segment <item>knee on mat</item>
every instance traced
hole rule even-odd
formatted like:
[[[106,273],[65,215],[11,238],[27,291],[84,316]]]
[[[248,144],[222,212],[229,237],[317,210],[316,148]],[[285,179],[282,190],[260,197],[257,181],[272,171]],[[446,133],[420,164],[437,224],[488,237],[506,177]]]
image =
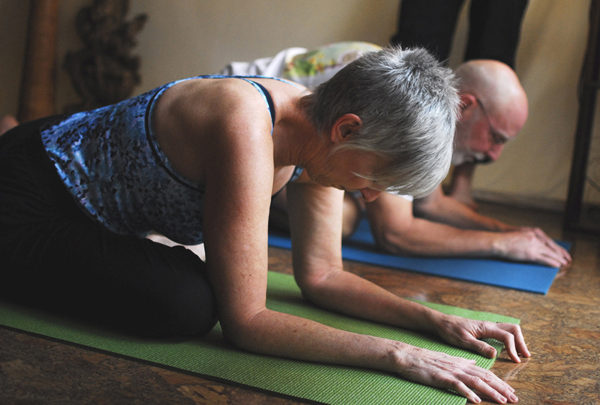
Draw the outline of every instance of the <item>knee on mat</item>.
[[[146,335],[160,337],[196,336],[207,333],[217,322],[216,300],[208,279],[204,264],[197,256],[181,246],[169,247],[152,245],[151,253],[154,255],[149,267],[144,270],[145,277],[143,281],[135,280],[135,288],[144,302],[135,303],[134,313],[142,313],[137,329]],[[148,244],[154,244],[148,240]]]
[[[172,316],[170,320],[172,323],[172,330],[176,335],[185,336],[189,336],[202,335],[208,333],[215,325],[217,321],[216,301],[213,293],[208,283],[204,283],[193,290],[180,294],[177,298],[171,309]]]
[[[199,336],[207,333],[213,328],[217,321],[216,303],[213,292],[207,282],[203,282],[181,288],[177,292],[166,299],[156,303],[153,308],[148,311],[149,318],[146,327],[146,334],[158,337],[166,337]]]

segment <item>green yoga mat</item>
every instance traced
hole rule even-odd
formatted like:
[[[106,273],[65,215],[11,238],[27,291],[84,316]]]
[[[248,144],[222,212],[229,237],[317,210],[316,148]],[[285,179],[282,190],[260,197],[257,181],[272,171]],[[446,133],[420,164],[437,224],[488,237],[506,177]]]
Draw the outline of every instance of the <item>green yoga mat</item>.
[[[297,361],[253,354],[237,350],[223,341],[219,324],[205,337],[181,341],[152,340],[133,338],[60,318],[56,316],[0,302],[0,324],[6,326],[146,361],[295,397],[321,402],[335,404],[466,404],[466,399],[448,392],[406,381],[385,373],[362,369]],[[341,329],[395,339],[418,346],[476,360],[479,366],[489,369],[495,361],[475,354],[443,344],[433,338],[378,324],[363,321],[318,309],[303,300],[292,276],[269,271],[267,306],[272,309],[309,318]],[[475,319],[519,323],[518,319],[490,313],[474,311],[436,304],[424,303],[438,310]],[[491,341],[499,353],[502,346],[499,342]]]

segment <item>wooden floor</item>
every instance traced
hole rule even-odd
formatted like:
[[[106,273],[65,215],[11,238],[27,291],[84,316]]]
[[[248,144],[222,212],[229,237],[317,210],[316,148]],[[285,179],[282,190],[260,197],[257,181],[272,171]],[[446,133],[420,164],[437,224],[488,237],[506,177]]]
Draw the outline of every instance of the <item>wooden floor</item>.
[[[503,351],[492,370],[515,388],[522,404],[600,404],[600,238],[583,234],[561,234],[560,216],[551,213],[484,204],[482,212],[515,224],[542,226],[552,237],[573,241],[574,264],[561,273],[546,296],[380,268],[348,262],[347,268],[403,296],[473,309],[495,312],[520,318],[532,358],[519,365],[510,362]],[[0,327],[0,404],[207,404],[293,404],[301,401],[134,361],[6,329]],[[289,251],[270,248],[270,270],[289,273],[291,269]]]

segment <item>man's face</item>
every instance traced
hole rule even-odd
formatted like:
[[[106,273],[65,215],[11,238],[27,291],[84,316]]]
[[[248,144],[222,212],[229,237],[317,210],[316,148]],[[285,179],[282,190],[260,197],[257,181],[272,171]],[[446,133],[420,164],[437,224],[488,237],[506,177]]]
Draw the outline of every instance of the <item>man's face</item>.
[[[505,113],[492,115],[486,109],[484,104],[477,98],[473,98],[473,102],[463,109],[456,131],[456,145],[453,160],[454,165],[471,162],[476,163],[487,163],[497,160],[507,142],[515,137],[525,122],[526,114],[519,111],[506,111]]]

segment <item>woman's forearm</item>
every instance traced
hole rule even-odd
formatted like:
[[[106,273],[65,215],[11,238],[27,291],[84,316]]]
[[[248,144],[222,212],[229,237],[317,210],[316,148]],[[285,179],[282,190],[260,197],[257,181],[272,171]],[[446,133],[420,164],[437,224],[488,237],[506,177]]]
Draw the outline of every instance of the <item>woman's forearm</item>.
[[[395,372],[394,357],[395,351],[402,350],[409,346],[404,343],[367,335],[354,333],[338,329],[304,318],[271,310],[267,309],[255,315],[245,326],[228,330],[224,328],[225,337],[238,347],[253,352],[307,361],[335,364],[367,368],[391,372]]]
[[[413,330],[435,332],[433,327],[435,320],[441,316],[439,312],[412,301],[404,299],[381,287],[355,274],[341,270],[332,272],[317,282],[303,282],[301,277],[297,277],[304,296],[312,302],[325,308],[368,320]]]
[[[365,368],[388,372],[409,380],[444,389],[451,389],[466,397],[473,402],[480,402],[479,393],[491,398],[499,403],[514,402],[518,400],[510,386],[489,371],[476,366],[474,361],[448,355],[444,353],[423,349],[393,340],[349,332],[329,327],[310,320],[266,309],[253,316],[244,327],[231,330],[224,329],[226,337],[239,347],[253,352],[301,360]]]

